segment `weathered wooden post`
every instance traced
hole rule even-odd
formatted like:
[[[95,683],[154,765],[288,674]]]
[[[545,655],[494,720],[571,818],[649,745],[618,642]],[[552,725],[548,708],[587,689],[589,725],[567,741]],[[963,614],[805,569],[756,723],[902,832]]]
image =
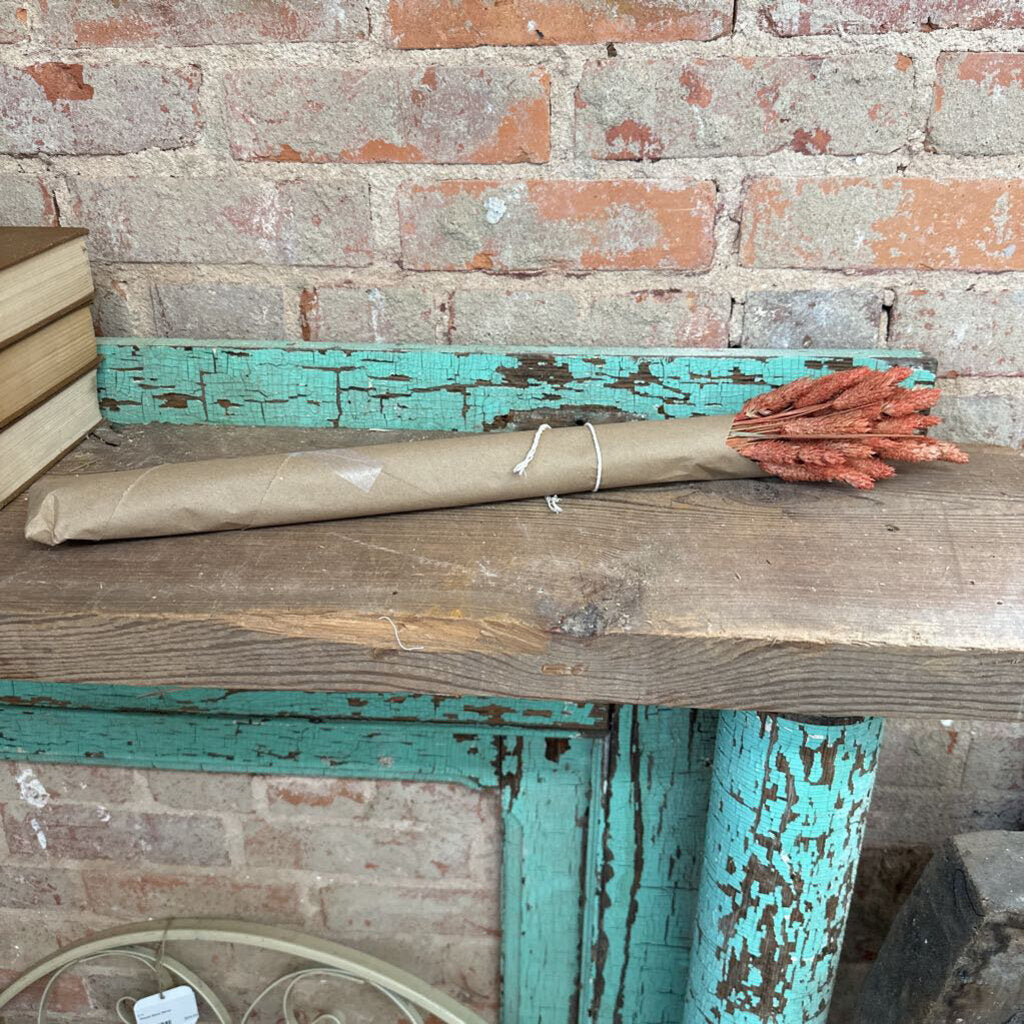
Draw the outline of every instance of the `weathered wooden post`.
[[[684,1024],[823,1024],[828,1012],[874,777],[883,722],[880,718],[837,719],[799,719],[755,712],[722,712],[719,723]]]

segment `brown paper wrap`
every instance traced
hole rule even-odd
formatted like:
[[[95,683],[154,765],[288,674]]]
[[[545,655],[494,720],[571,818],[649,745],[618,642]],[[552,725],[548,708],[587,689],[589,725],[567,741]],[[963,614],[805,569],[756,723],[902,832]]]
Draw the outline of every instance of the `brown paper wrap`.
[[[589,427],[548,429],[540,436],[534,458],[521,476],[512,471],[529,451],[535,432],[494,433],[336,449],[161,465],[141,470],[42,479],[30,490],[26,538],[52,546],[65,541],[148,537],[329,520],[529,498],[594,490],[598,457]],[[673,420],[614,423],[594,427],[601,454],[601,490],[667,482],[762,476],[757,464],[726,446],[732,415]]]

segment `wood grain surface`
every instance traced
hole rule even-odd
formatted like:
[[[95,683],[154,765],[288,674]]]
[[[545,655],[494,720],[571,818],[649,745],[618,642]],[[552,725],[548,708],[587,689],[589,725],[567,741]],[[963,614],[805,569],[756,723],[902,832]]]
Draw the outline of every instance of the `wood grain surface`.
[[[1024,459],[1018,451],[975,447],[970,466],[909,466],[871,493],[766,480],[671,485],[569,498],[558,517],[540,501],[273,529],[46,549],[23,540],[25,498],[0,511],[0,678],[77,682],[483,695],[833,714],[956,715],[1018,719],[1024,712]],[[125,427],[112,444],[89,438],[54,473],[140,467],[164,461],[394,440],[395,433],[314,430],[152,425]],[[423,650],[401,651],[385,615],[393,619],[403,642]]]

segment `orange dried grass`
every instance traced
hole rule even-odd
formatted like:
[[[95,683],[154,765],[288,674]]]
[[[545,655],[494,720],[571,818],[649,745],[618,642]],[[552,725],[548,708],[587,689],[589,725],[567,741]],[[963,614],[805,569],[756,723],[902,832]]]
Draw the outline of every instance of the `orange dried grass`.
[[[885,460],[912,462],[934,461],[967,462],[969,458],[955,445],[919,433],[940,422],[940,418],[926,412],[940,396],[938,389],[900,387],[913,371],[903,366],[880,371],[859,367],[815,378],[802,378],[750,399],[735,419],[728,444],[745,456],[757,462],[766,473],[793,482],[843,482],[860,489],[873,489],[875,481],[893,476],[896,469]]]

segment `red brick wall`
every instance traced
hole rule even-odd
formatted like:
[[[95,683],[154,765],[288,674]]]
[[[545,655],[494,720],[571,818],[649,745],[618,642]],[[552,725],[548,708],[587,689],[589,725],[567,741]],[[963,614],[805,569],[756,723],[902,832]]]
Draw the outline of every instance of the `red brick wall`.
[[[962,439],[1024,442],[1024,191],[1018,174],[1024,143],[1024,9],[1018,0],[651,0],[619,5],[594,0],[216,0],[194,5],[135,0],[9,0],[0,12],[0,220],[89,225],[101,289],[96,318],[103,334],[477,345],[920,346],[941,359],[950,433]]]
[[[226,916],[291,926],[347,943],[417,974],[492,1019],[497,1019],[499,952],[500,811],[496,795],[455,785],[145,771],[95,767],[0,763],[0,988],[37,959],[90,932],[121,923],[162,916]],[[288,958],[232,947],[179,942],[168,952],[200,971],[235,1011],[291,965]],[[57,1020],[106,1022],[118,995],[148,995],[146,973],[109,962],[61,982],[53,1004]],[[4,1024],[34,1023],[33,1000],[21,997]],[[351,1012],[382,1007],[377,998],[335,988],[349,998]]]

